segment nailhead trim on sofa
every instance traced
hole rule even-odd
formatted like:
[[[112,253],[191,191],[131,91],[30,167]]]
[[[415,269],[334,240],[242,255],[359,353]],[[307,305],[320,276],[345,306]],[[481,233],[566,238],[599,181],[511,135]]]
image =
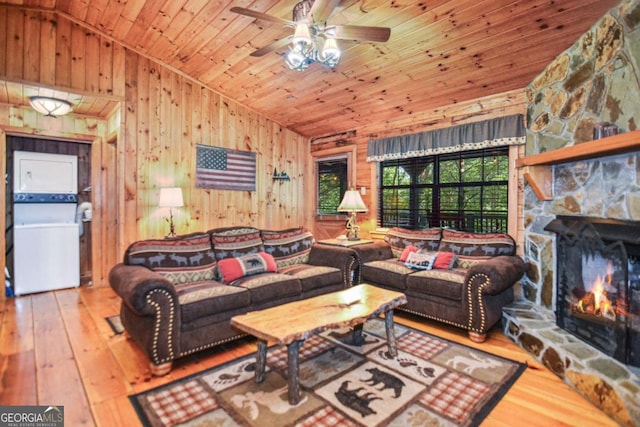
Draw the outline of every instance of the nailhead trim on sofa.
[[[163,314],[160,305],[153,300],[153,295],[159,293],[165,296],[169,302],[170,309],[168,314],[169,318],[169,326],[167,339],[170,344],[173,339],[173,335],[175,308],[171,295],[166,290],[154,289],[148,294],[146,299],[148,304],[156,308],[155,324],[153,338],[153,364],[158,365],[174,360],[173,345],[169,345],[169,356],[163,359],[160,359],[158,353],[159,326],[163,317]]]

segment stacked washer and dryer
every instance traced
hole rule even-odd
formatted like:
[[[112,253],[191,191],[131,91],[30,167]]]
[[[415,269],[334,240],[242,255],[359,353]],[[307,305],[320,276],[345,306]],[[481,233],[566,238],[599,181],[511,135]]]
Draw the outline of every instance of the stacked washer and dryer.
[[[80,276],[79,225],[76,221],[78,181],[77,172],[77,156],[69,155],[14,151],[14,273],[13,278],[15,295],[20,295],[79,286]]]

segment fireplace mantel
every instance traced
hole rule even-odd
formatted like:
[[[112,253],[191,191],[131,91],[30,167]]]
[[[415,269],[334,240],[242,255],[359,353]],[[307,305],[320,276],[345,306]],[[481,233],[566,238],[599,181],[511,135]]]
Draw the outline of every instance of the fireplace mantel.
[[[553,200],[553,165],[588,159],[603,157],[635,151],[640,151],[640,130],[629,132],[583,143],[517,159],[516,167],[523,168],[523,175],[537,196],[541,200]]]

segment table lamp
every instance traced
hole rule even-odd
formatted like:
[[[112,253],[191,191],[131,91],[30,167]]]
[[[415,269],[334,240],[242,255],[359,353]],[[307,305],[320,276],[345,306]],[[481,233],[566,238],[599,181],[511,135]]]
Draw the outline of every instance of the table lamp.
[[[348,240],[360,240],[358,233],[359,227],[356,222],[356,212],[367,212],[368,210],[361,197],[360,193],[356,189],[351,189],[346,191],[342,200],[337,209],[338,212],[349,212],[350,214],[349,218],[346,224],[346,232]]]
[[[176,236],[172,210],[175,207],[180,207],[184,206],[182,192],[181,188],[177,187],[172,187],[170,188],[161,188],[159,198],[159,207],[169,207],[169,212],[170,214],[169,219],[165,218],[170,226],[170,233],[165,237],[174,237]]]

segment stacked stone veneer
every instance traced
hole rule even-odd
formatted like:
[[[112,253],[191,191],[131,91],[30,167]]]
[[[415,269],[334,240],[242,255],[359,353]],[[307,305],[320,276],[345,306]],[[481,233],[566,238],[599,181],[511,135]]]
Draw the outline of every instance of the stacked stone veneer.
[[[640,425],[640,382],[633,372],[614,362],[604,363],[608,358],[555,326],[555,235],[543,229],[557,215],[581,215],[605,218],[640,220],[640,138],[638,152],[569,163],[554,166],[553,200],[541,202],[528,185],[524,185],[524,255],[529,267],[522,283],[520,302],[505,311],[504,329],[507,334],[595,404],[623,425]],[[637,130],[640,123],[640,0],[625,0],[602,18],[570,48],[554,60],[528,87],[527,136],[526,154],[530,155],[591,141],[595,124],[599,122],[615,123],[622,132]],[[621,370],[626,373],[608,375]]]

